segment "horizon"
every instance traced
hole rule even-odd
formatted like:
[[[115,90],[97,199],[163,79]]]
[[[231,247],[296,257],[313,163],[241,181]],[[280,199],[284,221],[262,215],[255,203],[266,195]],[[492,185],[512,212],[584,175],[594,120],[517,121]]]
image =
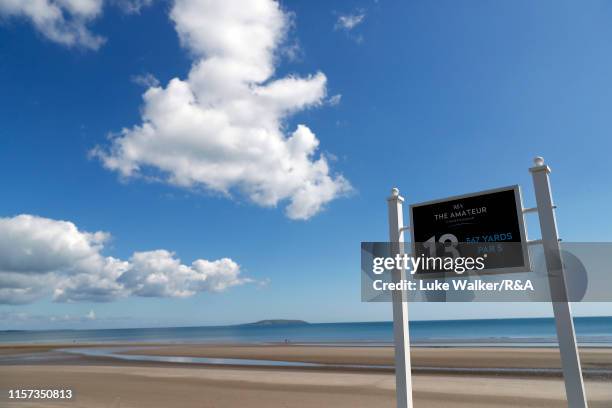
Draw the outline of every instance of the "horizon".
[[[217,328],[255,325],[260,322],[277,321],[281,322],[259,327],[269,327],[300,324],[313,325],[370,324],[392,324],[393,320],[369,321],[337,321],[333,322],[317,321],[314,322],[297,319],[263,319],[258,321],[227,324],[213,325],[173,326],[146,326],[124,327],[105,327],[83,328],[64,328],[60,327],[51,329],[47,328],[29,329],[0,329],[0,333],[7,332],[24,332],[35,331],[39,332],[50,331],[85,331],[108,330],[136,330],[159,329],[177,329],[200,328]],[[409,323],[440,323],[451,322],[455,323],[470,322],[476,322],[510,320],[554,320],[554,317],[507,317],[505,318],[483,318],[461,319],[441,319],[421,320],[411,319]],[[612,319],[612,315],[599,315],[577,316],[573,315],[573,320],[592,319]]]

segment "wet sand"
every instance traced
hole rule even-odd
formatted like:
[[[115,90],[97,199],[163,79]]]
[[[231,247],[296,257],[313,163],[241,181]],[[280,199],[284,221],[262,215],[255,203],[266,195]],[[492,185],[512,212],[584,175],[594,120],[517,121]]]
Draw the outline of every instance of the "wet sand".
[[[127,351],[122,354],[138,355],[143,354],[147,355],[193,357],[236,358],[319,363],[328,364],[394,365],[393,347],[345,347],[286,345],[261,345],[256,346],[234,345],[187,345],[171,346],[149,347]],[[411,356],[413,367],[460,368],[561,368],[559,351],[555,348],[445,348],[413,347]],[[612,349],[596,348],[588,348],[580,351],[583,368],[612,368]]]
[[[195,408],[232,407],[277,408],[284,407],[394,407],[394,376],[391,370],[362,369],[358,370],[242,367],[219,367],[215,366],[122,361],[105,358],[94,358],[50,352],[55,346],[14,346],[0,348],[0,357],[18,357],[19,364],[0,364],[0,407],[86,407],[97,408],[144,407],[158,408],[175,407]],[[565,407],[563,381],[559,378],[542,376],[498,375],[478,375],[459,371],[453,374],[425,374],[417,372],[414,376],[415,407],[447,408],[458,407]],[[392,363],[392,349],[387,347],[324,347],[283,345],[267,346],[229,346],[173,345],[146,347],[128,353],[182,356],[239,358],[313,362],[329,364],[367,364],[386,365]],[[504,366],[522,368],[551,367],[559,364],[558,350],[552,349],[417,349],[413,353],[414,365],[465,368],[500,368]],[[13,388],[71,388],[76,396],[71,401],[8,401],[6,392]],[[612,380],[592,378],[585,381],[591,408],[612,407]],[[612,368],[612,349],[586,349],[581,351],[585,367]],[[44,356],[49,353],[57,358],[30,364],[20,356]]]

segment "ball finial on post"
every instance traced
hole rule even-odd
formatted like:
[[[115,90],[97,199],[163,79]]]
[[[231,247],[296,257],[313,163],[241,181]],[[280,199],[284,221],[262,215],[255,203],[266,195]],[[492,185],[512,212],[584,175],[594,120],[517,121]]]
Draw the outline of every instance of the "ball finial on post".
[[[544,164],[545,162],[543,157],[541,156],[536,156],[533,161],[534,161],[535,166],[544,166]]]
[[[399,202],[403,202],[403,197],[400,196],[399,190],[397,187],[393,187],[391,191],[391,196],[387,198],[387,201],[392,202],[390,201]]]

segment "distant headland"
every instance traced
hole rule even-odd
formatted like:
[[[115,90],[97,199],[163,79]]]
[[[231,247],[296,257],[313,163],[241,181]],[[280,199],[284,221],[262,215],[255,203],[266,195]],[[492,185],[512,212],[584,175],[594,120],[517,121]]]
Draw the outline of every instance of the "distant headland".
[[[286,325],[308,325],[309,323],[305,321],[301,320],[278,319],[269,319],[265,320],[261,320],[256,322],[242,324],[239,326],[265,326]]]

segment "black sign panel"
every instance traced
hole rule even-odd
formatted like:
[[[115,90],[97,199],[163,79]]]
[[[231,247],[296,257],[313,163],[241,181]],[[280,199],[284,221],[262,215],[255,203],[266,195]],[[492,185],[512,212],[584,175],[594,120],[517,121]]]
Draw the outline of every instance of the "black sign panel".
[[[416,256],[486,257],[485,267],[481,272],[523,272],[529,270],[529,262],[524,229],[520,191],[518,185],[413,205],[410,208],[413,249]],[[417,274],[429,274],[436,271],[417,271]]]

